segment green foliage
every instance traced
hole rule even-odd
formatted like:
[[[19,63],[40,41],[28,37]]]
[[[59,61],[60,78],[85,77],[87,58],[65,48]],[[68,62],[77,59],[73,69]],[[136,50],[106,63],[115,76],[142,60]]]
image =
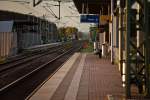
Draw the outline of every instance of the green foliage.
[[[93,48],[94,48],[93,46],[93,42],[87,42],[88,46],[87,48],[84,48],[80,51],[83,52],[93,52]]]
[[[98,28],[99,27],[90,27],[90,36],[93,42],[94,40],[95,42],[96,38],[97,33],[96,35]]]
[[[78,29],[74,27],[66,27],[65,32],[68,36],[78,32]]]
[[[6,58],[1,56],[0,57],[0,64],[2,64],[6,62]]]
[[[65,41],[70,40],[70,38],[74,35],[72,34],[77,35],[78,31],[79,30],[75,27],[62,27],[58,29],[59,34],[59,38],[60,38]]]

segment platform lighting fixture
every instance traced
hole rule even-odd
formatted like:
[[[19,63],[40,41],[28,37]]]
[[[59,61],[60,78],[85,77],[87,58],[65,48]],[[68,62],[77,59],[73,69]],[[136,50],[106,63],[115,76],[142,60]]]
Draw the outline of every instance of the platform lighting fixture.
[[[117,7],[120,7],[120,0],[117,0]]]
[[[125,8],[125,6],[126,0],[117,0],[117,7]]]

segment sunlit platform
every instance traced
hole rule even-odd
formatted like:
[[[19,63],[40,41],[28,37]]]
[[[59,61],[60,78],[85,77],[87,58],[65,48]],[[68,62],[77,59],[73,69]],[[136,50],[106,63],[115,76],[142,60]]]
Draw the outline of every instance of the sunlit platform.
[[[98,56],[94,55],[91,53],[75,53],[57,72],[36,91],[26,99],[33,100],[122,100],[124,93],[124,91],[122,85],[121,76],[116,66],[111,64],[109,60],[105,59],[99,59]]]

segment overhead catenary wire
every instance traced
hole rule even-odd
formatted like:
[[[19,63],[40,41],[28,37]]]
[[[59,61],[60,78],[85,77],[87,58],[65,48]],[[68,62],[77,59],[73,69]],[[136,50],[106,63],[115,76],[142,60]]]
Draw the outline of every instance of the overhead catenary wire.
[[[0,0],[0,1],[4,1],[15,2],[25,3],[29,4],[30,2],[30,0]]]
[[[56,18],[58,18],[55,13],[54,13],[50,7],[47,8],[47,6],[43,6],[45,9],[47,11]]]

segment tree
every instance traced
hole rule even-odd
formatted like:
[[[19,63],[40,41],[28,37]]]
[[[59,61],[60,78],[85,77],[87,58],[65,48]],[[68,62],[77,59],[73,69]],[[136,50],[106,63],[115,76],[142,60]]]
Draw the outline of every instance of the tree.
[[[78,29],[75,27],[68,27],[70,26],[66,27],[67,28],[63,27],[59,28],[59,35],[62,39],[63,37],[65,42],[68,38],[69,39],[73,38],[73,36],[77,37],[77,35]],[[77,39],[77,38],[76,37],[76,39]]]
[[[60,40],[63,40],[65,37],[65,28],[63,27],[61,27],[58,29],[59,35]]]
[[[96,37],[98,28],[96,27],[90,27],[90,34],[92,41],[96,41]]]
[[[78,38],[81,39],[82,39],[83,35],[83,33],[82,32],[78,32]]]

